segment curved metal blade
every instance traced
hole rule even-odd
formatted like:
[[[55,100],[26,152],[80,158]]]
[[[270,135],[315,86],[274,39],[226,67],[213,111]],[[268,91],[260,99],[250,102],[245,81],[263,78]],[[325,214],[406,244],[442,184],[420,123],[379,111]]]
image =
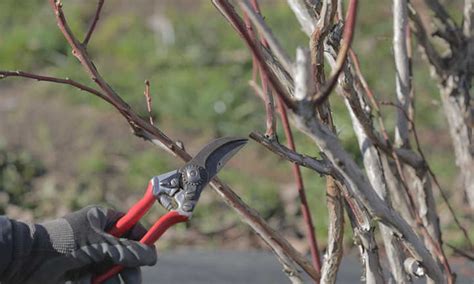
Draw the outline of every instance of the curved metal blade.
[[[202,167],[206,170],[208,176],[208,181],[212,179],[237,152],[247,143],[248,139],[244,138],[228,137],[223,137],[215,140],[208,144],[190,161],[186,165],[191,164]]]
[[[176,193],[174,198],[178,206],[177,210],[183,214],[190,216],[198,201],[202,191],[213,177],[219,172],[228,161],[232,157],[247,143],[247,139],[243,138],[226,137],[224,138],[217,139],[206,145],[196,156],[177,171],[180,176],[180,183],[182,190]]]

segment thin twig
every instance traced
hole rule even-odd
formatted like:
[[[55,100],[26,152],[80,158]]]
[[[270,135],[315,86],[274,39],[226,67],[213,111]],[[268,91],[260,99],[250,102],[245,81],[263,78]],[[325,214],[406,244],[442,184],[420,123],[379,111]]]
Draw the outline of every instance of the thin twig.
[[[20,77],[34,79],[40,81],[50,82],[55,83],[73,86],[78,89],[92,94],[110,103],[111,103],[110,99],[102,93],[95,89],[68,78],[63,79],[55,77],[40,75],[32,73],[21,71],[5,71],[1,70],[0,73],[0,79],[11,77]]]
[[[275,128],[276,130],[276,122],[275,115],[274,111],[273,98],[270,91],[269,91],[267,87],[267,92],[264,91],[258,84],[253,81],[250,81],[249,84],[250,86],[254,91],[257,96],[261,98],[265,105],[266,117],[266,128],[265,135],[268,137],[275,137],[276,133]]]
[[[151,125],[154,125],[154,123],[152,115],[152,99],[150,93],[150,84],[149,80],[145,80],[145,88],[144,95],[146,99],[147,108],[149,116],[149,120]]]
[[[445,244],[450,248],[457,254],[466,258],[471,261],[474,261],[474,254],[464,251],[466,250],[460,249],[448,243]]]
[[[273,97],[272,92],[268,85],[268,81],[255,55],[252,55],[253,71],[252,75],[254,80],[250,82],[251,87],[253,88],[255,92],[262,100],[264,102],[266,115],[266,130],[265,134],[269,137],[272,137],[276,135],[276,123],[274,101]],[[253,30],[252,25],[248,16],[244,11],[243,18],[247,28],[247,32],[254,42],[256,42],[257,38]],[[257,71],[260,76],[262,85],[262,89],[260,89],[256,83]]]
[[[91,24],[82,43],[85,46],[87,46],[94,31],[100,16],[101,11],[105,0],[98,0],[98,2],[95,14]]]

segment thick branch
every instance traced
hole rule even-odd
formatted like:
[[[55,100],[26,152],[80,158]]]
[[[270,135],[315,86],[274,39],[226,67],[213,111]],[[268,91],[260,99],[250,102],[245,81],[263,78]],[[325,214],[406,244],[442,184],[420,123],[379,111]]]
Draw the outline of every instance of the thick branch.
[[[397,110],[397,120],[395,134],[395,145],[399,147],[408,147],[409,143],[409,124],[406,117],[403,112],[404,110],[407,114],[412,103],[410,98],[411,82],[407,46],[406,38],[408,21],[407,12],[407,2],[403,0],[393,0],[393,16],[394,26],[393,42],[396,73],[396,92],[397,102],[401,108]]]
[[[298,122],[299,127],[311,137],[317,143],[321,150],[326,154],[338,173],[343,177],[344,181],[350,191],[368,210],[370,214],[395,231],[398,236],[403,240],[406,247],[420,260],[426,268],[430,276],[436,281],[443,281],[443,276],[436,262],[412,229],[400,215],[386,205],[374,192],[374,190],[356,164],[347,152],[343,149],[338,140],[328,129],[323,126],[310,116],[306,115],[295,117]]]
[[[382,159],[379,152],[365,134],[361,125],[357,118],[352,111],[349,104],[347,103],[348,110],[351,116],[353,127],[359,143],[359,147],[361,152],[366,173],[371,184],[378,194],[391,209],[392,205],[387,184],[384,173],[385,169],[383,168]],[[380,226],[381,233],[385,246],[390,266],[390,271],[396,283],[406,283],[409,279],[403,269],[404,256],[402,248],[392,229],[382,224]]]

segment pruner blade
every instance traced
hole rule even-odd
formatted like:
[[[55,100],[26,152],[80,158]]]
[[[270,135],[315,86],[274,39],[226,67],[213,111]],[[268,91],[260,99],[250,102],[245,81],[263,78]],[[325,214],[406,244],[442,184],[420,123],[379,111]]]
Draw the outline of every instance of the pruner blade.
[[[224,166],[248,141],[246,138],[224,137],[215,140],[206,145],[196,156],[179,169],[154,178],[154,194],[163,206],[169,210],[175,210],[184,215],[191,215],[202,191]]]

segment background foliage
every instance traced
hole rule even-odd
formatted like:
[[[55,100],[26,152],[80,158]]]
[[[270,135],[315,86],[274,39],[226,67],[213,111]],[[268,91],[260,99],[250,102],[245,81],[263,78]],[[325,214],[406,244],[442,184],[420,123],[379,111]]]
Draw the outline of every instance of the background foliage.
[[[182,141],[189,150],[197,149],[213,137],[225,135],[246,135],[251,131],[264,129],[264,113],[260,102],[248,87],[248,81],[251,77],[251,59],[241,41],[208,1],[141,1],[133,4],[129,1],[109,0],[89,48],[97,66],[117,91],[135,108],[147,117],[143,91],[145,78],[152,83],[153,116],[157,124],[174,138]],[[179,165],[169,155],[131,136],[126,125],[110,108],[97,99],[66,87],[23,81],[5,80],[0,85],[0,211],[16,218],[39,219],[59,215],[92,203],[102,203],[125,209],[142,193],[149,178]],[[0,1],[0,69],[18,69],[88,81],[56,27],[50,8],[45,1],[8,1]],[[257,145],[250,146],[223,171],[222,177],[231,184],[248,203],[296,242],[301,238],[304,231],[300,223],[295,190],[289,165],[273,156]],[[462,194],[458,189],[454,160],[435,82],[431,80],[427,69],[417,54],[414,63],[418,130],[429,161],[447,189],[461,216],[467,217],[468,212],[463,211]],[[387,3],[362,1],[354,46],[360,57],[364,73],[377,96],[383,100],[394,100],[394,66],[391,48],[391,7]],[[211,193],[205,193],[188,231],[195,234],[180,235],[181,227],[169,235],[189,244],[247,247],[260,245],[233,213]],[[263,1],[262,8],[267,20],[289,52],[307,41],[285,1]],[[326,218],[324,180],[313,173],[303,170],[319,239],[324,245],[326,232]],[[95,1],[66,1],[65,8],[75,32],[81,34],[86,30],[95,8]],[[338,132],[345,145],[356,157],[360,155],[349,119],[345,115],[341,99],[333,95],[332,100]],[[296,136],[299,151],[314,156],[319,155],[315,146],[305,138]],[[454,244],[462,241],[462,237],[445,230],[445,239]],[[393,126],[393,110],[387,109],[386,125]],[[443,228],[451,228],[451,219],[441,219]],[[148,222],[154,221],[158,211],[148,216]],[[448,209],[439,201],[441,213]],[[450,6],[453,10],[461,3],[452,2]],[[350,245],[351,239],[347,236],[345,245]]]

